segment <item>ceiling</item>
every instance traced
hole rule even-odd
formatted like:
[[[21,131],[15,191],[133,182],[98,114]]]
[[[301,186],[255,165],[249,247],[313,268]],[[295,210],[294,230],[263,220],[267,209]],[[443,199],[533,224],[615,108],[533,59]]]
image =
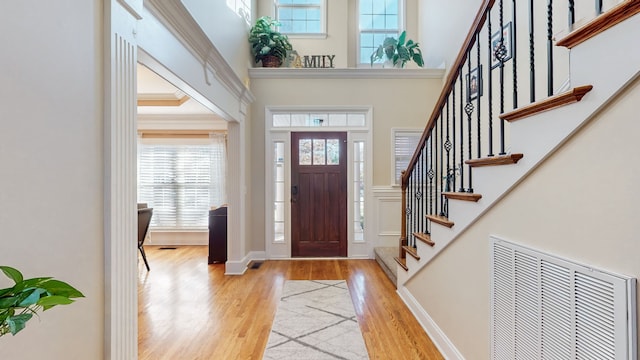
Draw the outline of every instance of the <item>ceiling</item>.
[[[212,119],[217,117],[210,110],[198,102],[192,99],[173,85],[143,65],[138,64],[137,69],[137,80],[138,110],[138,115],[179,115],[179,119],[191,115],[196,115],[201,118],[204,115],[211,115]]]

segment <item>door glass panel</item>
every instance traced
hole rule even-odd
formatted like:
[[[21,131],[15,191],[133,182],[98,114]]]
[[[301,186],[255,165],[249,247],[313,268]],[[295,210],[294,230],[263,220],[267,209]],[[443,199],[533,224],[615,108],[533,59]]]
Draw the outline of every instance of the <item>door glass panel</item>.
[[[311,155],[312,153],[311,144],[312,146],[311,139],[300,139],[299,142],[299,165],[310,165],[312,164],[312,160]]]
[[[284,142],[279,141],[274,143],[274,188],[275,192],[274,201],[274,236],[273,240],[275,243],[284,242],[284,195],[284,187],[285,183],[284,172]]]
[[[340,146],[339,139],[327,139],[327,165],[339,165],[339,160]]]
[[[364,215],[365,199],[364,195],[365,191],[365,169],[364,164],[365,152],[364,141],[354,141],[354,152],[353,174],[354,180],[353,188],[354,200],[354,221],[353,225],[354,235],[354,242],[364,242],[364,233],[365,219]]]
[[[326,143],[324,139],[313,139],[313,164],[316,165],[325,165],[326,161],[325,162],[326,157],[325,152]]]

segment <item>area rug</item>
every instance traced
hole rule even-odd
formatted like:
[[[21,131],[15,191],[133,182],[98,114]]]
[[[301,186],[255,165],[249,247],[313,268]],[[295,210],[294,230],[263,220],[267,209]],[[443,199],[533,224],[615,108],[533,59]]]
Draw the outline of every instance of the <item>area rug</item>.
[[[364,341],[357,320],[347,285],[344,280],[286,280],[263,359],[280,360],[369,359]]]

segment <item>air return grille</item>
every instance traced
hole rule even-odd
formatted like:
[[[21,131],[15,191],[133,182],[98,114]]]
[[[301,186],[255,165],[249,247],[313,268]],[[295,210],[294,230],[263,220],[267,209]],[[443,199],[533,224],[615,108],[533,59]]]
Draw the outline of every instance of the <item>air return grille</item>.
[[[491,291],[491,359],[636,359],[636,279],[597,270],[505,241],[491,237],[491,258],[492,268]]]

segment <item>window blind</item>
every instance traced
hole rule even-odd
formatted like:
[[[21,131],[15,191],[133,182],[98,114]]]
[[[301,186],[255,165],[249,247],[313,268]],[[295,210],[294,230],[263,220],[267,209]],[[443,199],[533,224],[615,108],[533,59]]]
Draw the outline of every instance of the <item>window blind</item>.
[[[178,229],[206,229],[208,225],[208,211],[211,206],[219,206],[224,202],[226,163],[225,141],[218,140],[209,145],[150,145],[140,144],[138,158],[138,202],[148,203],[154,210],[151,226],[155,228]]]
[[[407,167],[416,149],[418,143],[422,135],[422,131],[394,131],[394,158],[395,166],[394,164],[395,184],[401,184],[401,174]]]

